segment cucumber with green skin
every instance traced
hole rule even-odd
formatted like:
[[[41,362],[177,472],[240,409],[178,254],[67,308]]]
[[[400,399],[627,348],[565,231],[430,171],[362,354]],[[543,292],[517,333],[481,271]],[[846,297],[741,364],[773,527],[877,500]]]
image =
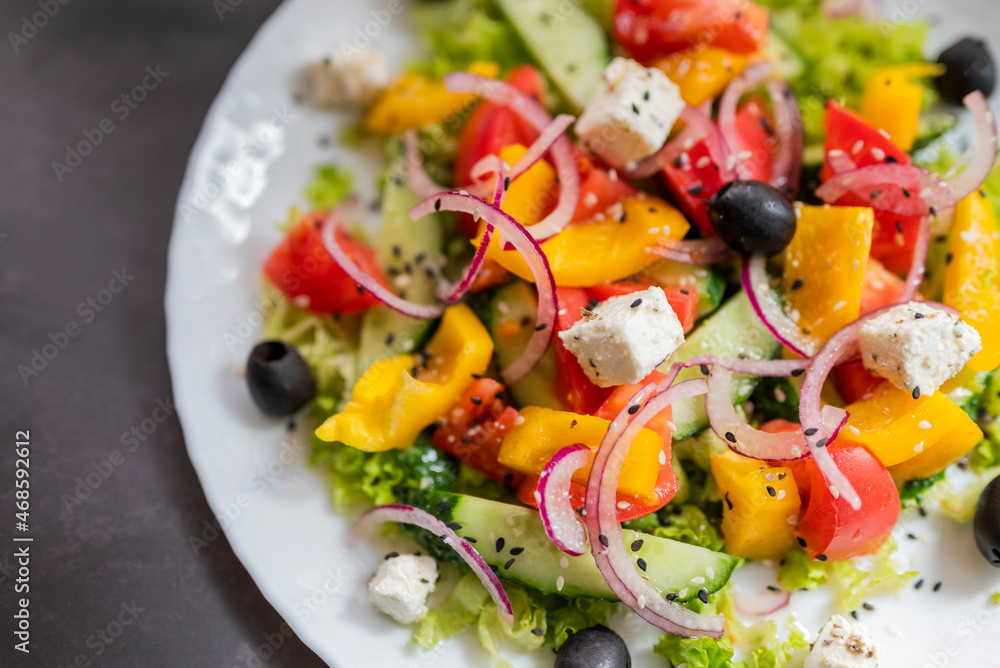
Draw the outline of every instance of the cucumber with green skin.
[[[495,568],[501,578],[518,582],[546,593],[557,593],[568,598],[584,596],[617,601],[589,552],[579,557],[569,557],[557,549],[546,536],[539,513],[532,509],[460,494],[430,491],[422,494],[422,506],[452,527],[458,535],[470,540],[486,562]],[[633,560],[643,559],[646,567],[642,575],[652,587],[663,595],[682,592],[676,600],[684,602],[696,599],[701,589],[712,595],[724,586],[739,563],[739,558],[684,543],[624,529],[624,544]]]
[[[579,113],[600,84],[604,68],[610,59],[607,38],[600,22],[575,3],[562,0],[497,0],[498,7],[521,38],[528,50],[553,82],[574,113]]]
[[[756,315],[745,293],[741,291],[732,297],[715,313],[706,319],[687,336],[684,344],[658,368],[665,374],[674,363],[683,362],[699,355],[715,355],[727,357],[742,357],[753,360],[775,359],[780,353],[781,345],[771,334]],[[673,416],[672,421],[676,428],[674,438],[679,440],[700,431],[709,425],[704,405],[704,397],[698,396],[677,402],[672,405]],[[732,385],[731,396],[734,404],[746,401],[758,381],[752,377],[737,376]],[[681,370],[677,382],[703,376],[699,368]]]
[[[721,303],[725,294],[726,282],[718,271],[709,266],[688,265],[667,260],[662,260],[641,272],[657,284],[662,286],[693,287],[699,296],[697,311],[697,317],[702,318],[715,311]]]
[[[523,281],[515,280],[497,290],[490,302],[487,324],[493,342],[498,365],[502,369],[516,360],[523,352],[534,330],[538,307],[536,294],[533,286]],[[536,406],[558,410],[566,409],[555,393],[556,364],[553,346],[547,352],[532,371],[520,381],[509,386],[509,390],[520,406]]]
[[[413,222],[408,212],[420,199],[405,183],[388,177],[382,192],[382,221],[375,247],[377,261],[401,295],[416,303],[431,303],[435,300],[436,274],[428,275],[427,268],[437,262],[442,252],[443,224],[440,214],[432,214]],[[357,357],[356,373],[359,378],[374,361],[418,351],[429,337],[435,321],[411,318],[382,304],[367,310],[362,320]],[[391,175],[401,173],[402,158],[398,156],[387,172]]]

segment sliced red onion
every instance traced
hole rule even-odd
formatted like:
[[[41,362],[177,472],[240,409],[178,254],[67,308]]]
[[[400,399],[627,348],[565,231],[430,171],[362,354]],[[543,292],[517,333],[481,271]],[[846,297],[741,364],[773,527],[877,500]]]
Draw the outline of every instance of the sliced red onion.
[[[676,401],[705,393],[708,388],[704,379],[694,379],[669,387],[677,376],[673,372],[655,389],[666,388],[648,401],[642,409],[629,421],[628,408],[640,404],[653,388],[651,383],[639,391],[612,422],[596,454],[588,480],[586,498],[586,519],[592,554],[598,567],[613,593],[640,617],[664,631],[685,637],[721,637],[725,629],[725,618],[721,615],[702,615],[667,600],[640,576],[633,561],[625,547],[616,509],[616,493],[621,470],[634,438],[651,418]]]
[[[523,156],[518,159],[512,167],[510,177],[512,181],[516,179],[528,169],[550,152],[559,139],[564,138],[564,134],[576,119],[573,115],[560,114],[547,125]]]
[[[771,433],[755,429],[739,418],[731,400],[731,387],[733,372],[723,365],[717,365],[712,368],[708,381],[708,390],[705,405],[711,428],[726,443],[729,448],[738,454],[762,461],[791,461],[807,457],[809,452],[803,431]],[[825,406],[822,415],[823,437],[832,442],[847,421],[847,412],[841,408]]]
[[[468,291],[478,274],[486,258],[487,251],[496,228],[491,224],[486,224],[483,233],[472,259],[463,272],[462,276],[454,285],[443,281],[437,292],[438,298],[446,304],[452,304],[461,300]]]
[[[758,594],[751,594],[738,590],[734,593],[734,606],[738,613],[749,616],[763,617],[771,615],[786,607],[790,601],[791,593],[787,591],[769,591]]]
[[[663,239],[649,251],[657,256],[680,263],[702,265],[722,263],[736,258],[739,254],[717,237],[703,239],[695,239],[677,240]]]
[[[537,290],[539,303],[535,330],[521,356],[501,372],[508,384],[515,383],[529,373],[544,355],[553,337],[557,306],[555,291],[555,282],[546,257],[536,240],[515,220],[496,206],[472,196],[458,193],[443,193],[419,202],[409,212],[412,219],[416,220],[437,210],[461,212],[483,217],[488,225],[494,226],[523,257],[531,270]]]
[[[879,163],[837,175],[827,181],[816,191],[816,195],[828,203],[835,202],[849,192],[865,199],[875,208],[904,216],[927,216],[950,207],[979,188],[990,173],[997,159],[998,139],[994,116],[982,92],[976,91],[965,96],[964,103],[972,114],[976,123],[977,138],[972,149],[971,159],[965,170],[949,181],[915,165],[892,163]]]
[[[798,192],[804,149],[804,132],[798,104],[793,93],[787,83],[783,81],[773,80],[768,82],[767,88],[774,109],[777,150],[774,161],[771,185],[791,198]]]
[[[357,266],[347,253],[342,248],[336,238],[335,229],[337,225],[335,214],[331,213],[324,224],[321,235],[324,246],[335,262],[362,288],[368,291],[374,298],[393,309],[407,316],[418,319],[434,319],[440,317],[444,311],[444,306],[439,304],[419,304],[402,299]]]
[[[407,182],[410,187],[419,197],[424,198],[446,190],[446,188],[434,182],[423,169],[422,162],[417,143],[417,132],[411,129],[404,132],[404,143],[406,154],[406,172]]]
[[[826,154],[826,159],[833,173],[837,175],[856,170],[858,167],[851,157],[844,150],[832,150]]]
[[[561,551],[571,556],[579,556],[585,553],[588,547],[585,526],[570,502],[569,489],[574,473],[589,464],[592,454],[591,449],[579,443],[560,449],[548,462],[540,474],[537,489],[539,496],[539,510],[546,534],[554,545]]]
[[[685,107],[678,118],[685,125],[674,139],[670,140],[654,154],[643,159],[633,168],[622,173],[628,178],[639,179],[648,177],[664,169],[664,167],[680,160],[696,145],[700,142],[714,137],[718,142],[707,141],[711,160],[719,167],[724,182],[732,181],[735,175],[730,164],[730,151],[717,126],[712,122],[710,113],[705,113],[692,107]]]
[[[896,303],[905,303],[911,301],[916,295],[925,275],[926,266],[931,234],[931,219],[928,215],[919,220],[918,234],[914,244],[913,254],[904,289]]]
[[[808,360],[784,360],[780,359],[764,360],[743,359],[716,355],[699,355],[672,366],[680,368],[690,368],[704,365],[709,367],[719,365],[733,372],[760,377],[784,377],[803,373],[808,365]]]
[[[802,332],[798,325],[788,318],[773,296],[766,270],[767,258],[761,255],[754,255],[744,259],[741,275],[741,282],[755,312],[766,327],[783,345],[802,357],[810,357],[822,345],[819,340]]]
[[[729,148],[736,151],[740,144],[740,137],[736,125],[736,115],[739,102],[744,95],[764,83],[774,70],[773,64],[769,61],[761,61],[747,67],[729,83],[719,102],[718,121],[719,129]],[[737,153],[734,167],[737,179],[750,179],[751,173]]]
[[[498,613],[502,621],[512,628],[514,622],[512,605],[499,579],[469,541],[459,536],[441,520],[422,510],[405,504],[388,504],[375,507],[365,512],[355,521],[354,529],[363,535],[369,535],[377,525],[387,522],[394,522],[418,526],[442,538],[443,542],[453,548],[469,566],[481,581],[497,605]]]
[[[543,220],[528,228],[530,234],[538,243],[557,234],[571,221],[580,197],[580,178],[573,146],[565,135],[560,135],[553,141],[550,151],[560,185],[558,202],[553,210]],[[444,83],[449,92],[474,94],[511,109],[542,134],[554,121],[540,104],[505,82],[486,78],[467,72],[456,72],[444,76]]]

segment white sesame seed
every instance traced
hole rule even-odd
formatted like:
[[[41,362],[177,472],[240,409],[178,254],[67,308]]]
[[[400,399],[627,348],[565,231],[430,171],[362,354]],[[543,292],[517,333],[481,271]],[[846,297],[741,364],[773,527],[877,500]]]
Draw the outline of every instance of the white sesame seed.
[[[747,150],[737,152],[736,157],[740,160],[749,160],[752,156],[752,152]]]
[[[852,265],[854,270],[858,270],[860,266],[860,262],[858,259],[854,259]]]
[[[710,566],[706,567],[706,576],[710,579],[714,579],[715,575],[714,569]]]
[[[839,499],[840,495],[840,493],[836,486],[832,485],[829,487],[831,493],[835,499]]]
[[[891,137],[887,131],[883,129],[879,129],[879,134],[883,136],[883,137],[887,139],[891,139]]]
[[[690,580],[691,584],[698,585],[704,584],[705,582],[705,578],[700,576],[696,576],[698,577],[695,577]]]
[[[678,593],[678,598],[682,598],[682,599],[686,597],[688,592],[688,588],[682,588]]]
[[[497,309],[500,314],[504,315],[509,312],[509,307],[507,303],[503,301],[497,302]]]
[[[648,233],[652,235],[655,235],[660,233],[661,229],[660,227],[651,227],[653,228],[649,228]]]
[[[765,475],[766,480],[772,483],[775,479],[775,474],[770,472]]]
[[[833,157],[838,157],[844,155],[844,151],[839,149],[835,149],[828,151],[828,156]]]
[[[589,192],[584,198],[584,202],[585,206],[590,207],[595,206],[598,202],[598,196],[593,192]]]
[[[562,316],[566,315],[567,311],[566,309],[560,309],[557,311],[557,315]]]
[[[884,160],[886,156],[885,151],[876,147],[871,148],[871,155],[875,160],[880,161]]]
[[[694,165],[699,169],[703,169],[707,167],[711,164],[711,160],[708,156],[704,156],[698,160]]]
[[[644,595],[640,594],[637,599],[638,604],[640,609],[643,609],[646,605],[646,599]]]
[[[796,515],[792,515],[787,518],[787,520],[788,524],[793,525],[795,525],[798,521],[798,516]]]
[[[731,170],[736,166],[737,159],[735,155],[728,155],[726,162],[726,166],[727,170]]]
[[[792,454],[796,457],[799,457],[802,453],[800,448],[796,447],[792,447],[791,450]]]
[[[537,490],[536,489],[533,493],[534,498],[536,502],[540,504],[542,500],[542,498],[541,493]]]
[[[786,491],[784,490],[778,490],[776,498],[779,501],[783,499],[786,495]]]
[[[913,449],[914,452],[919,453],[923,451],[924,445],[924,441],[921,441],[921,442],[914,446]]]
[[[838,301],[833,307],[833,311],[838,311],[844,307],[845,305],[846,307],[846,301]]]
[[[564,586],[565,581],[563,576],[558,576],[556,580],[556,585],[557,591],[561,592]]]
[[[565,555],[561,557],[560,563],[560,567],[564,569],[568,568],[569,564],[569,560],[568,559]]]
[[[925,420],[922,420],[918,425],[921,429],[928,430],[932,428],[932,424]]]
[[[863,149],[865,144],[863,140],[859,140],[853,145],[852,152],[851,150],[852,155],[856,155],[860,153]]]
[[[903,637],[904,633],[897,627],[893,625],[886,625],[886,632],[890,635],[896,637]]]
[[[628,502],[624,501],[619,501],[616,506],[620,509],[627,509],[629,506]]]
[[[852,425],[848,425],[847,427],[849,431],[855,435],[860,435],[860,431],[855,427]]]
[[[780,403],[784,403],[786,401],[787,397],[784,391],[779,387],[775,387],[774,392],[775,399]]]
[[[612,168],[608,171],[608,175],[611,181],[618,181],[618,174],[616,169]]]
[[[514,425],[519,425],[523,424],[525,420],[524,420],[523,416],[519,415],[514,421]]]
[[[665,453],[662,449],[659,453],[658,458],[659,464],[662,466],[666,464],[667,462],[666,455]]]

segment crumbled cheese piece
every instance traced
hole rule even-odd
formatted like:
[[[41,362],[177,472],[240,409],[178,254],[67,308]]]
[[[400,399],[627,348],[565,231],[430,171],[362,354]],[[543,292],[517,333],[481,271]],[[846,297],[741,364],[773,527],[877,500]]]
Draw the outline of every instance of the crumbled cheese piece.
[[[310,101],[320,107],[337,107],[364,106],[371,102],[389,85],[391,77],[388,62],[381,52],[373,48],[353,49],[350,53],[336,53],[332,56],[306,65],[304,74]]]
[[[834,615],[825,624],[805,661],[803,668],[877,668],[881,649],[875,643],[868,631],[863,625],[851,622],[840,615]]]
[[[638,383],[675,351],[684,342],[683,329],[661,288],[655,286],[646,290],[611,298],[599,304],[567,330],[559,334],[566,348],[575,355],[582,369],[595,384],[602,387]]]
[[[383,560],[368,584],[369,594],[374,607],[401,624],[409,624],[424,619],[428,611],[425,600],[434,589],[438,577],[437,564],[433,558],[425,556],[401,555]]]
[[[865,322],[860,329],[859,340],[864,368],[886,378],[896,386],[917,396],[933,394],[943,383],[958,373],[969,359],[981,350],[981,340],[978,332],[957,316],[918,302],[911,302],[896,307]]]
[[[619,57],[612,60],[604,71],[602,84],[593,95],[575,125],[575,132],[587,148],[615,167],[630,167],[640,160],[656,152],[665,142],[675,122],[685,106],[678,87],[659,69],[644,67],[633,60]]]

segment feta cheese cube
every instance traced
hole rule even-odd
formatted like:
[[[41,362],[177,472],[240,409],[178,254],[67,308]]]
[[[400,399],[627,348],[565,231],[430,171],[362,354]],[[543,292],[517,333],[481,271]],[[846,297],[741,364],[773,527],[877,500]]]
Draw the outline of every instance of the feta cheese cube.
[[[401,624],[410,624],[423,619],[428,611],[426,600],[429,594],[434,591],[438,576],[436,560],[426,556],[401,555],[387,558],[382,562],[368,583],[369,594],[374,607]]]
[[[684,341],[683,328],[661,288],[655,286],[643,291],[611,298],[599,304],[591,311],[584,311],[584,317],[559,335],[567,349],[575,355],[580,365],[590,379],[600,387],[638,383],[678,348]]]
[[[390,72],[387,60],[380,52],[372,48],[365,48],[336,53],[332,56],[307,65],[304,72],[305,80],[310,101],[317,106],[331,108],[340,107],[363,106],[373,101],[390,83]]]
[[[899,388],[907,390],[916,396],[933,394],[943,383],[957,374],[969,359],[981,350],[981,340],[978,332],[958,317],[918,302],[910,302],[893,308],[888,311],[865,322],[860,328],[859,341],[864,368],[887,379]]]
[[[617,57],[604,70],[602,84],[592,96],[575,125],[575,132],[586,147],[614,167],[631,168],[640,160],[654,153],[661,148],[685,105],[677,85],[660,70],[653,68],[645,68],[634,60]]]
[[[851,622],[840,615],[834,615],[825,624],[805,661],[803,668],[877,668],[881,650],[863,625]]]

